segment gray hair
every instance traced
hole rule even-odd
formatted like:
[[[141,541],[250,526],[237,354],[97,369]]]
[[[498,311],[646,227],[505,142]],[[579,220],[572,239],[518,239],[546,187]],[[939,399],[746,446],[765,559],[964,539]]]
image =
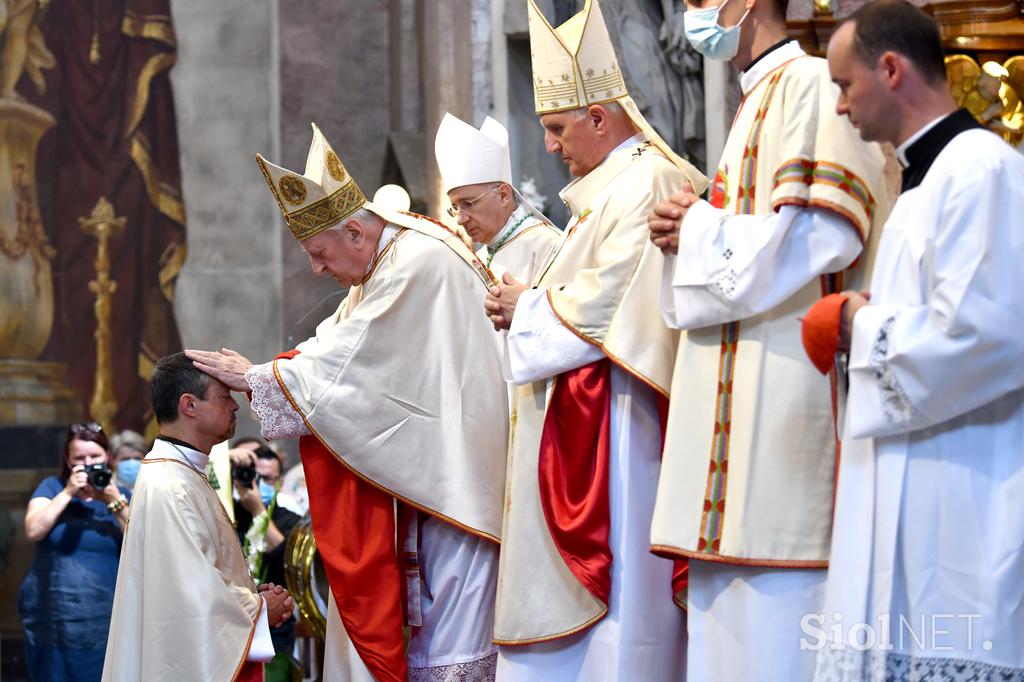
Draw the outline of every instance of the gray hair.
[[[361,224],[386,223],[384,219],[369,209],[362,207],[326,229],[326,231],[333,232],[335,237],[341,237],[343,234],[344,227],[347,222],[354,219],[360,222]]]
[[[147,453],[147,447],[145,439],[137,432],[130,430],[124,430],[111,437],[110,441],[110,451],[114,458],[122,447],[129,447],[143,454]]]
[[[626,113],[622,106],[616,101],[602,102],[599,104],[603,107],[611,114],[615,116],[625,115]],[[575,117],[578,120],[584,119],[588,114],[589,106],[571,110],[571,112]]]

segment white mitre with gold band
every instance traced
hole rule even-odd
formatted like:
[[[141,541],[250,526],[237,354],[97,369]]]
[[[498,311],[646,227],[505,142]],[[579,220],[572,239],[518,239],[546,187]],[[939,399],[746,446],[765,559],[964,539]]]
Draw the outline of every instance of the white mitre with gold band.
[[[459,187],[494,182],[506,183],[511,187],[519,202],[541,222],[551,224],[542,213],[530,204],[516,188],[512,180],[511,162],[508,146],[508,133],[506,127],[488,115],[479,129],[450,113],[445,113],[435,137],[435,155],[442,178],[442,187],[445,193]]]
[[[582,108],[617,101],[643,135],[686,175],[697,194],[703,193],[709,184],[707,178],[690,163],[675,153],[644,117],[627,91],[598,0],[586,0],[584,9],[555,29],[551,26],[533,0],[529,0],[528,14],[535,100],[535,110],[538,115]]]
[[[305,172],[300,175],[269,162],[258,153],[257,161],[293,235],[300,241],[308,238],[346,218],[367,203],[366,197],[349,174],[317,125],[313,122],[313,138],[306,161]]]
[[[449,228],[434,219],[373,204],[365,196],[317,125],[312,122],[313,136],[304,171],[301,175],[271,163],[257,152],[256,159],[294,237],[301,241],[339,223],[361,209],[367,209],[391,224],[415,230],[441,240],[458,253],[476,272],[482,281],[489,286],[496,282],[493,275],[471,251],[466,250],[464,240]]]

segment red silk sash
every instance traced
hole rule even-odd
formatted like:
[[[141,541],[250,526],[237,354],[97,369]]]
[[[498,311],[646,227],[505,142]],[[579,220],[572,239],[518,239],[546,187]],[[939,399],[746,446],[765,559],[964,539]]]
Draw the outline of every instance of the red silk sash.
[[[247,661],[242,665],[234,679],[234,682],[264,682],[264,667],[262,663]]]
[[[395,530],[393,498],[365,482],[336,460],[315,436],[305,436],[300,439],[300,450],[306,479],[314,535],[344,627],[360,657],[377,680],[405,681],[407,673],[402,623],[401,575],[394,544]]]
[[[610,475],[610,360],[605,358],[557,376],[545,418],[540,445],[538,470],[541,503],[553,541],[570,571],[585,588],[607,605],[610,594],[612,553],[609,545],[610,523],[609,479]]]
[[[610,434],[611,364],[606,358],[557,376],[543,427],[538,466],[541,503],[552,538],[566,565],[581,584],[606,605],[610,596],[612,551],[609,545],[611,518],[609,494],[610,472]],[[675,559],[670,587],[673,595],[685,592],[688,584],[688,560]],[[661,427],[661,441],[664,446],[669,400],[658,394],[658,405]]]
[[[300,453],[305,474],[314,537],[345,630],[362,660],[376,680],[383,682],[404,682],[407,678],[402,609],[402,579],[395,547],[394,502],[392,496],[367,483],[345,466],[313,435],[300,438]],[[295,357],[297,350],[277,356],[281,359]]]

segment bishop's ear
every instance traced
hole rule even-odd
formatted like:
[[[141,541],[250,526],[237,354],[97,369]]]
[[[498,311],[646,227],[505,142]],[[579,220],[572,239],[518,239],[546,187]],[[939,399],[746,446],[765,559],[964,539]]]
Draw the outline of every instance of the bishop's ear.
[[[365,240],[365,232],[361,223],[356,219],[350,219],[345,224],[343,229],[344,235],[344,239],[357,249],[361,248]]]

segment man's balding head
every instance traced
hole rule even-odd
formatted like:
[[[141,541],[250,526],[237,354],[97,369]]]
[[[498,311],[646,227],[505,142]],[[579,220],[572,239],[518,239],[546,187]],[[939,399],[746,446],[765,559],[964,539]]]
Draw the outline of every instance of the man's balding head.
[[[539,120],[545,131],[545,147],[549,154],[558,154],[569,167],[570,173],[576,177],[583,177],[596,168],[613,149],[637,133],[636,127],[623,108],[617,102],[607,102],[573,110],[542,114]]]

